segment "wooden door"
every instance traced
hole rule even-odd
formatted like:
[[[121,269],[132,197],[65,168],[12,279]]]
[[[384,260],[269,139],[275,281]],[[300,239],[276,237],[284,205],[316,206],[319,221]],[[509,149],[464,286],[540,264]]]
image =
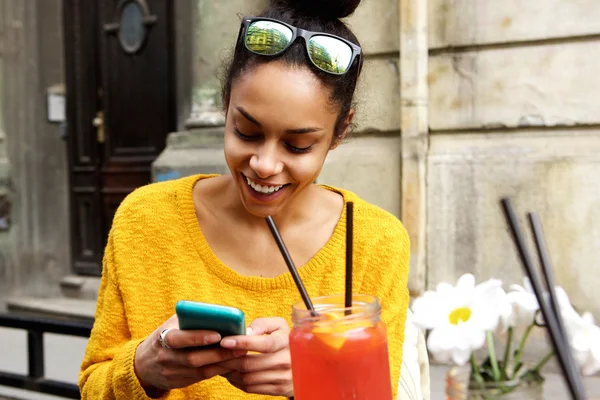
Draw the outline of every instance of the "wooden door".
[[[86,275],[100,275],[103,251],[116,209],[124,198],[136,188],[151,182],[150,165],[164,148],[167,134],[175,129],[175,95],[172,0],[65,0],[64,12],[67,85],[67,109],[71,198],[71,240],[73,268],[76,273]]]

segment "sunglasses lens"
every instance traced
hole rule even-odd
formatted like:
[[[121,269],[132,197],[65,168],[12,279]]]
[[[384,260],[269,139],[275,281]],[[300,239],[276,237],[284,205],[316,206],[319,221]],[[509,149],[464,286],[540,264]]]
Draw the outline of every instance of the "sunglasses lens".
[[[280,53],[288,46],[293,35],[293,33],[291,29],[284,25],[273,21],[256,21],[249,25],[245,39],[245,44],[248,49],[253,52],[265,55],[274,55]]]
[[[325,71],[336,74],[344,74],[349,68],[353,52],[351,47],[346,43],[336,38],[328,36],[321,36],[317,35],[312,37],[309,41],[309,52],[311,59],[316,66]]]

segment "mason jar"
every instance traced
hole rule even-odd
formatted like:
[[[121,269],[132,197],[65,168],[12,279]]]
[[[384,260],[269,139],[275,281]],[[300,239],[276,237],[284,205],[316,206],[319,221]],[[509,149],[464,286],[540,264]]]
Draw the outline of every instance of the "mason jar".
[[[468,365],[461,367],[453,367],[449,369],[446,375],[446,400],[521,400],[525,399],[530,400],[544,400],[543,389],[543,384],[538,382],[525,382],[518,380],[514,380],[498,382],[486,382],[482,385],[470,381],[471,369]]]
[[[290,344],[295,400],[392,400],[392,389],[388,354],[387,333],[385,325],[381,319],[381,306],[377,297],[368,295],[354,294],[352,300],[352,306],[346,309],[343,295],[326,296],[312,299],[317,315],[312,315],[303,303],[297,303],[292,308],[293,329],[290,334]]]

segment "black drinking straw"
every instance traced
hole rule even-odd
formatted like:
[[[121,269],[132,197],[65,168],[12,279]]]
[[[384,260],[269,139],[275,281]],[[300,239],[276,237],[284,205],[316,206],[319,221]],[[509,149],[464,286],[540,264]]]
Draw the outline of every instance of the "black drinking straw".
[[[542,271],[549,295],[550,305],[556,316],[556,322],[564,343],[568,344],[568,339],[555,291],[556,284],[553,273],[548,249],[546,243],[540,219],[536,212],[528,213],[528,217],[533,234],[536,247],[541,266]],[[568,354],[568,361],[571,365],[571,369],[577,372],[577,367],[574,359],[570,351]],[[584,394],[584,387],[580,379],[578,379],[574,382],[581,387],[577,388]]]
[[[509,226],[522,263],[526,273],[530,280],[544,318],[552,344],[557,355],[559,363],[570,392],[572,398],[576,400],[585,400],[585,394],[580,376],[575,370],[569,360],[569,356],[572,357],[568,344],[564,341],[557,324],[556,316],[551,308],[545,300],[542,286],[528,251],[525,239],[513,206],[511,200],[507,198],[503,198],[501,202],[506,219]]]
[[[353,202],[348,202],[346,206],[346,260],[345,283],[345,315],[351,315],[352,299],[353,253]]]
[[[537,213],[528,213],[528,218],[533,234],[534,240],[539,258],[544,279],[548,288],[550,304],[557,316],[561,316],[559,307],[554,288],[556,286],[551,266],[550,259],[545,240],[541,224],[541,222]],[[562,318],[557,318],[559,329],[565,341],[567,340],[566,333]]]
[[[266,221],[277,244],[284,259],[292,276],[304,302],[307,309],[311,311],[311,315],[316,316],[317,314],[297,271],[289,253],[277,228],[271,216],[266,217]]]

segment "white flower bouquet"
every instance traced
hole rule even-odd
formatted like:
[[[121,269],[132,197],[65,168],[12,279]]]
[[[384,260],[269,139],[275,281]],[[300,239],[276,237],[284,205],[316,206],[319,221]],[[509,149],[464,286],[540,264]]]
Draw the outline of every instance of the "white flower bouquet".
[[[536,325],[543,325],[544,321],[539,311],[539,304],[529,281],[526,277],[523,285],[510,285],[508,293],[504,290],[501,280],[493,279],[477,284],[472,274],[465,274],[459,278],[455,286],[441,282],[434,291],[428,291],[413,302],[414,323],[421,328],[429,331],[426,347],[435,359],[441,362],[450,362],[461,366],[470,363],[471,368],[470,381],[474,385],[495,382],[501,386],[504,381],[513,383],[505,387],[507,392],[515,389],[514,383],[543,382],[542,369],[554,355],[552,351],[533,365],[524,365],[522,357],[532,330]],[[558,300],[559,310],[564,322],[569,345],[582,374],[590,375],[600,371],[600,330],[590,313],[579,314],[572,306],[566,292],[558,286],[555,291]],[[476,361],[475,352],[481,349],[487,349],[487,358],[482,362]],[[497,354],[494,347],[497,342],[504,342],[504,354]]]

